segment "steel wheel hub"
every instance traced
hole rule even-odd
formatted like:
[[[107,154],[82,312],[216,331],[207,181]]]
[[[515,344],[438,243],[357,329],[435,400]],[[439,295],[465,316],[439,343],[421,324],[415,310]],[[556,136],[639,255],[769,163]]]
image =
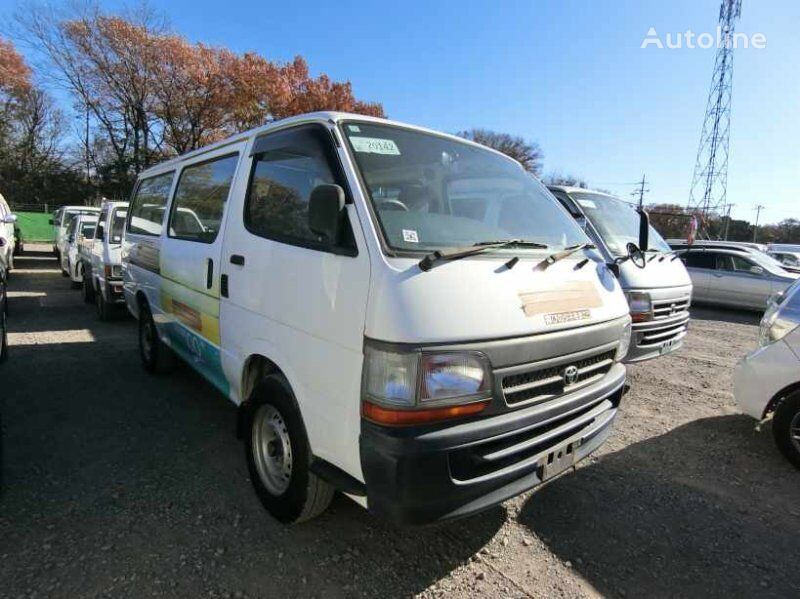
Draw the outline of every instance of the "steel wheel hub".
[[[252,450],[255,465],[262,482],[270,493],[274,495],[280,495],[288,489],[291,480],[292,470],[292,450],[288,428],[285,421],[280,413],[274,406],[266,404],[259,407],[254,417],[254,423],[252,429]]]

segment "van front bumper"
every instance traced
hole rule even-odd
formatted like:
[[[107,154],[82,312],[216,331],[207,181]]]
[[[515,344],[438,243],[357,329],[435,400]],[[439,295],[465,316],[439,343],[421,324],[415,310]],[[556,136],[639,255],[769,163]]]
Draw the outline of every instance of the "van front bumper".
[[[688,310],[677,317],[661,320],[633,323],[632,328],[630,348],[625,359],[625,363],[633,363],[647,360],[671,353],[681,348],[689,327],[690,316]]]
[[[543,483],[568,470],[599,447],[610,434],[622,395],[626,374],[623,364],[615,364],[602,380],[580,390],[553,400],[486,417],[461,422],[415,427],[386,427],[361,419],[360,453],[369,510],[375,514],[401,524],[420,525],[466,516],[497,504]]]

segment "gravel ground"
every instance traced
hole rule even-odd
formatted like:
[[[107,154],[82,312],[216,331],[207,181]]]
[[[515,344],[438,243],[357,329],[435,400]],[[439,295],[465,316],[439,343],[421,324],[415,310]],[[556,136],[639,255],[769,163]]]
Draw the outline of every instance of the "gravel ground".
[[[732,399],[731,370],[737,359],[756,344],[757,315],[696,309],[687,345],[678,354],[629,368],[630,383],[612,439],[577,471],[475,517],[423,530],[399,530],[375,518],[345,498],[336,498],[330,510],[312,522],[287,529],[269,517],[252,492],[240,442],[235,437],[235,407],[186,367],[167,379],[145,376],[138,359],[134,320],[124,316],[104,324],[59,274],[54,259],[43,255],[19,258],[10,287],[11,360],[0,369],[5,445],[5,490],[0,502],[0,597],[90,597],[451,596],[554,597],[617,596],[800,596],[800,474],[784,461],[772,444],[769,428],[756,433],[753,421],[739,414]]]

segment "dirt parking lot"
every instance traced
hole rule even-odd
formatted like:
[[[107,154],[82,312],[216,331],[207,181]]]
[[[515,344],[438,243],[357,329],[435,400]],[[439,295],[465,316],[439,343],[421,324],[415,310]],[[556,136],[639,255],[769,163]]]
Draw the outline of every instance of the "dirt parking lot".
[[[800,596],[800,475],[774,449],[769,429],[756,433],[753,421],[739,414],[732,399],[731,371],[737,359],[756,344],[757,315],[695,308],[688,342],[679,354],[629,368],[630,384],[613,437],[596,457],[534,494],[529,493],[473,518],[422,530],[397,530],[341,497],[319,519],[289,529],[277,523],[262,508],[250,486],[241,444],[235,437],[235,407],[185,366],[168,378],[146,376],[138,360],[135,322],[127,316],[102,324],[60,273],[53,258],[44,254],[20,257],[10,285],[11,360],[0,368],[6,488],[0,502],[0,597],[119,597],[432,596],[573,597],[596,596]]]

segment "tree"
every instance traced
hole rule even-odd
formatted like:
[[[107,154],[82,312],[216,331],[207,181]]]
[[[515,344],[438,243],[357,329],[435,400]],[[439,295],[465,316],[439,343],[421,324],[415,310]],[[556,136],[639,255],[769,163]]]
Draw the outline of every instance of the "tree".
[[[534,174],[539,175],[544,155],[539,145],[534,142],[527,142],[524,138],[506,133],[500,133],[478,128],[456,133],[462,137],[497,150],[518,161],[525,169]]]
[[[571,174],[563,174],[559,171],[554,171],[545,176],[544,181],[547,185],[558,185],[570,187],[577,187],[587,189],[589,184],[582,178]]]

